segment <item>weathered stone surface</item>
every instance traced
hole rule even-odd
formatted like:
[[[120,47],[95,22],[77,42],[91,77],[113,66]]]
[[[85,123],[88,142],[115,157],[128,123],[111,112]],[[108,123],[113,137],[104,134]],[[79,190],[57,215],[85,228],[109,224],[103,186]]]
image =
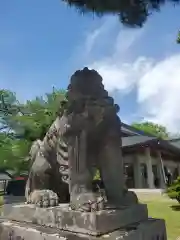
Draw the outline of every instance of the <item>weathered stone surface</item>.
[[[70,210],[68,204],[62,204],[56,207],[42,208],[38,208],[34,205],[20,204],[18,205],[6,205],[3,207],[2,216],[7,219],[11,220],[15,220],[21,222],[34,223],[34,224],[47,226],[78,233],[82,233],[96,236],[110,232],[122,227],[142,221],[147,220],[148,216],[147,210],[147,206],[144,204],[134,204],[134,205],[115,210],[111,209],[94,212],[87,213],[87,212],[74,211]]]
[[[73,233],[66,231],[62,231],[54,228],[46,227],[30,224],[25,223],[21,223],[0,219],[0,239],[3,240],[58,240],[99,240],[139,240],[167,240],[166,233],[165,224],[163,220],[153,219],[149,219],[143,222],[128,226],[124,228],[119,229],[108,234],[104,234],[96,237],[84,234]]]
[[[106,198],[109,204],[118,207],[125,202],[130,205],[137,202],[136,196],[127,198],[127,194],[124,190],[125,185],[121,146],[122,146],[121,135],[121,122],[117,114],[119,107],[114,102],[113,98],[109,96],[107,91],[104,89],[103,80],[97,71],[86,68],[75,72],[72,76],[66,92],[66,103],[64,102],[60,112],[59,111],[55,120],[50,127],[42,141],[38,140],[33,143],[29,154],[30,160],[30,167],[29,176],[26,187],[26,199],[29,204],[35,204],[40,207],[46,207],[58,205],[58,203],[70,203],[72,210],[80,210],[86,212],[103,210],[105,201],[100,194],[95,194],[92,185],[94,174],[94,168],[98,168],[101,173],[101,178],[105,187]]]

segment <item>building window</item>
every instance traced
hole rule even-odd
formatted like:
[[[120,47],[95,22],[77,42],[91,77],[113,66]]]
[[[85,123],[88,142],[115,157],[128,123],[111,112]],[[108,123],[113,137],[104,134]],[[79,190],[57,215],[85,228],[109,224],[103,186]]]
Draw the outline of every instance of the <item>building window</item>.
[[[141,172],[142,186],[143,188],[147,188],[148,187],[147,178],[147,167],[145,163],[141,163]]]
[[[157,165],[153,165],[152,167],[154,180],[154,184],[155,188],[160,188],[160,180],[158,172],[158,166]]]
[[[124,164],[125,179],[125,183],[127,188],[133,188],[135,187],[134,178],[134,171],[133,164],[129,163],[125,163],[127,164]]]

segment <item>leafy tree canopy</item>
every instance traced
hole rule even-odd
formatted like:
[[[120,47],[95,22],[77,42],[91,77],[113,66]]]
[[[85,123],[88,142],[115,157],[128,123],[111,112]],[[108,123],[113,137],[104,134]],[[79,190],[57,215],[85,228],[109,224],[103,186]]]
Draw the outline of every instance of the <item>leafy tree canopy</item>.
[[[150,122],[144,122],[142,123],[133,123],[132,126],[135,127],[135,128],[155,136],[160,138],[163,139],[168,139],[168,132],[166,128],[167,127],[165,127],[161,125]]]
[[[60,102],[65,99],[65,91],[53,89],[53,92],[51,93],[46,94],[45,97],[38,97],[35,99],[27,102],[24,107],[25,108],[27,113],[23,115],[17,115],[13,117],[13,122],[14,120],[18,124],[21,129],[20,133],[24,138],[30,140],[28,141],[33,141],[37,139],[37,138],[42,139],[50,126],[55,119],[57,114],[57,112],[61,111],[60,106]]]
[[[30,144],[27,140],[24,139],[22,140],[12,138],[5,133],[0,133],[0,149],[1,153],[0,158],[0,163],[1,169],[9,169],[14,170],[17,172],[22,170],[26,170],[28,164],[26,160],[27,154],[29,150]]]
[[[142,27],[145,22],[150,15],[151,15],[153,11],[159,11],[161,6],[170,1],[164,0],[77,0],[61,0],[65,2],[70,6],[74,6],[82,13],[87,13],[91,12],[99,16],[101,16],[105,14],[112,14],[117,15],[122,23],[127,26],[134,27]],[[179,2],[179,0],[169,0],[174,4],[180,3]]]
[[[30,101],[28,101],[24,104],[20,104],[16,99],[15,94],[11,92],[6,90],[2,90],[1,98],[0,113],[0,124],[1,128],[0,135],[0,151],[1,149],[0,164],[1,168],[12,169],[17,171],[26,170],[28,167],[28,162],[26,161],[30,147],[33,141],[37,139],[42,139],[50,126],[56,117],[57,111],[60,112],[60,102],[65,99],[65,91],[53,89],[51,93],[46,94],[45,97],[38,97]]]
[[[0,130],[6,130],[6,131],[11,129],[11,127],[15,128],[14,123],[16,123],[11,121],[11,116],[19,114],[21,112],[20,107],[21,109],[21,104],[17,101],[15,93],[12,92],[8,90],[3,89],[1,90],[0,91]]]

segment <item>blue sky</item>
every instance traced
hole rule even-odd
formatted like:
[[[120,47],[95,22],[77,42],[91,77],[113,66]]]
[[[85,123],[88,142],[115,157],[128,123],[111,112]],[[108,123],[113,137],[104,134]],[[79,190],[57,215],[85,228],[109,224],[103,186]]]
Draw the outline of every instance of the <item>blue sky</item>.
[[[50,92],[53,86],[60,88],[66,88],[70,77],[75,70],[87,66],[94,68],[100,72],[104,79],[104,84],[121,108],[120,115],[125,122],[139,121],[143,119],[150,120],[166,125],[172,131],[180,131],[180,115],[176,114],[180,111],[180,72],[179,68],[180,64],[180,45],[177,45],[175,39],[179,29],[180,17],[179,12],[180,8],[175,8],[169,5],[162,8],[161,12],[153,14],[148,20],[143,29],[125,29],[118,21],[116,17],[108,16],[101,18],[94,17],[90,15],[81,16],[75,9],[67,7],[67,5],[58,0],[51,1],[47,0],[15,0],[0,0],[0,88],[9,89],[17,93],[17,97],[22,101],[42,95],[46,92]]]

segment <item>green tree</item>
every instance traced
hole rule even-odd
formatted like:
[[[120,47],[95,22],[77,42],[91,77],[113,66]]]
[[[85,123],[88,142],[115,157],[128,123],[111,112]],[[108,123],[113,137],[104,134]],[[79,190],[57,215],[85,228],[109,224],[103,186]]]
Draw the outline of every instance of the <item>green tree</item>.
[[[13,121],[13,116],[20,115],[24,114],[23,113],[23,105],[19,103],[16,97],[16,94],[8,90],[2,89],[0,91],[0,131],[5,130],[6,132],[12,130],[13,130],[17,127],[18,127],[16,122]]]
[[[64,100],[65,98],[65,92],[66,91],[53,89],[52,93],[48,93],[43,97],[36,97],[36,99],[27,102],[24,106],[24,107],[28,113],[23,115],[17,115],[12,117],[14,122],[18,124],[20,131],[21,136],[25,139],[32,142],[33,141],[37,139],[42,139],[50,126],[55,119],[57,115],[58,114],[56,113],[61,111],[60,104],[60,102]]]
[[[96,15],[101,16],[105,14],[117,15],[122,23],[127,26],[134,27],[142,27],[145,22],[150,15],[155,11],[159,11],[161,6],[165,3],[169,2],[168,1],[162,0],[159,1],[155,0],[78,0],[80,1],[74,0],[61,0],[67,3],[70,7],[75,6],[77,10],[84,14],[84,13],[88,13],[91,12]],[[175,4],[179,3],[179,0],[171,0],[172,3]]]
[[[167,130],[164,126],[150,122],[145,122],[141,123],[134,123],[131,125],[137,129],[144,131],[145,133],[149,133],[149,134],[153,135],[162,139],[168,139],[168,134]]]
[[[11,137],[5,133],[0,133],[0,149],[1,153],[0,158],[0,167],[4,169],[11,169],[16,171],[16,172],[27,169],[27,163],[25,160],[29,147],[29,145],[27,141],[23,139],[24,140],[19,140]]]
[[[13,169],[17,172],[28,168],[28,162],[26,161],[30,147],[33,141],[37,139],[42,139],[50,126],[56,117],[57,113],[61,111],[60,102],[65,99],[65,91],[53,89],[51,93],[46,94],[45,97],[38,97],[33,100],[29,101],[28,100],[25,104],[21,104],[16,101],[14,105],[15,97],[14,101],[10,101],[8,97],[6,100],[6,107],[4,107],[4,103],[2,104],[1,109],[1,125],[5,125],[4,132],[0,132],[0,151],[1,149],[0,164],[1,168]],[[7,129],[11,129],[11,133],[8,133]],[[6,93],[11,94],[7,91]],[[12,95],[15,96],[15,94]]]

